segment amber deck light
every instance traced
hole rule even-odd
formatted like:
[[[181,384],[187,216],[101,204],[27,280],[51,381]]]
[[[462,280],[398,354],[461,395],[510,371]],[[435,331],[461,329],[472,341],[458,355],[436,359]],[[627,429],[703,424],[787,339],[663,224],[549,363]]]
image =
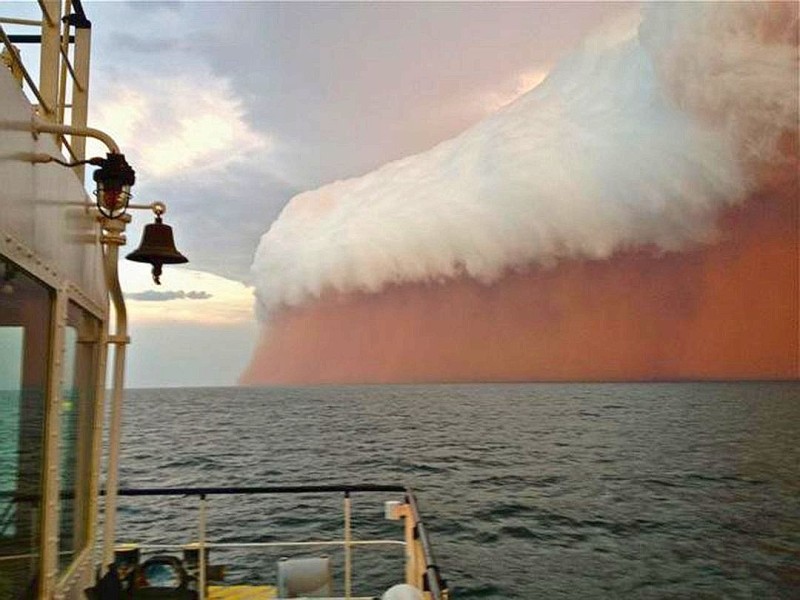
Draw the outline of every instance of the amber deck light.
[[[90,159],[88,163],[102,167],[93,173],[93,179],[97,185],[95,192],[97,207],[102,215],[108,218],[118,218],[126,212],[131,196],[131,187],[135,182],[135,173],[126,160],[124,154],[114,153],[108,153],[106,159]]]

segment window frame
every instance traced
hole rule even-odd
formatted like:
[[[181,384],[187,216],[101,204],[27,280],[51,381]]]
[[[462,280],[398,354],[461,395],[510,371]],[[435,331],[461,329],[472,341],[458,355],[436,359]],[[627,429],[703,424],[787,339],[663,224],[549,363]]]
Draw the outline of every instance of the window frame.
[[[39,481],[36,489],[39,494],[39,501],[36,510],[37,533],[30,541],[37,541],[38,549],[36,553],[38,573],[33,581],[36,588],[41,588],[41,576],[45,558],[43,551],[46,544],[46,538],[45,525],[48,508],[46,501],[46,488],[48,477],[47,449],[48,441],[48,417],[53,381],[51,375],[54,369],[52,353],[53,336],[55,316],[54,310],[56,301],[57,289],[33,273],[11,257],[4,253],[0,253],[0,258],[7,264],[12,264],[20,274],[35,284],[47,296],[48,316],[48,325],[46,333],[43,337],[48,347],[45,355],[41,383],[42,395],[41,399],[42,423],[39,432]],[[23,345],[22,349],[23,373],[26,361],[27,347],[25,326],[23,324]],[[23,393],[24,374],[20,373],[20,386]],[[20,416],[22,416],[22,405],[20,405]]]
[[[104,414],[109,305],[106,293],[102,304],[95,301],[76,284],[64,277],[24,244],[8,234],[0,237],[0,256],[39,282],[50,291],[50,328],[48,338],[43,436],[44,434],[41,491],[41,512],[39,516],[39,552],[38,597],[48,596],[60,589],[66,589],[94,568],[92,560],[97,531],[99,481]],[[68,567],[59,571],[58,553],[59,549],[60,435],[62,390],[68,309],[71,302],[99,321],[100,325],[91,380],[94,387],[92,434],[89,471],[91,475],[87,495],[86,517],[88,521],[85,547],[76,554]]]
[[[91,480],[95,470],[99,471],[99,464],[95,464],[94,435],[97,420],[104,416],[95,414],[97,407],[96,401],[98,372],[102,342],[102,321],[84,309],[80,304],[68,298],[65,331],[64,356],[68,353],[67,341],[75,344],[70,373],[62,372],[59,408],[59,493],[71,491],[75,486],[62,490],[61,486],[67,482],[63,479],[64,458],[61,454],[66,445],[63,416],[62,412],[66,393],[71,383],[79,383],[77,405],[73,408],[76,412],[74,450],[74,476],[77,482]],[[90,487],[77,491],[73,499],[73,515],[69,535],[79,534],[79,548],[71,547],[72,558],[66,567],[61,567],[61,552],[65,549],[60,534],[64,533],[63,516],[59,511],[59,532],[58,553],[59,574],[63,576],[75,560],[90,546],[93,521],[91,512],[92,500]],[[82,321],[90,330],[89,338],[82,339],[77,323],[72,320]],[[65,332],[74,328],[77,336],[71,341]],[[66,381],[65,375],[72,375],[72,381]],[[59,508],[66,505],[62,498]],[[80,348],[85,343],[89,348]],[[64,364],[64,368],[71,366]]]

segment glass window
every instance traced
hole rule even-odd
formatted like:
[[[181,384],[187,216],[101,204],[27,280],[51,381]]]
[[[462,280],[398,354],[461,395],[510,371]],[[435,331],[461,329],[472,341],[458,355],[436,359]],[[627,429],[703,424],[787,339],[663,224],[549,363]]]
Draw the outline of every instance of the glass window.
[[[54,294],[48,287],[0,255],[0,598],[26,598],[35,596],[39,566],[40,522],[39,500],[42,492],[42,472],[51,318]]]
[[[89,513],[89,483],[92,475],[92,451],[96,372],[99,346],[100,322],[76,304],[70,303],[68,307],[67,327],[65,333],[65,354],[60,414],[60,464],[59,561],[60,569],[64,570],[88,543]]]

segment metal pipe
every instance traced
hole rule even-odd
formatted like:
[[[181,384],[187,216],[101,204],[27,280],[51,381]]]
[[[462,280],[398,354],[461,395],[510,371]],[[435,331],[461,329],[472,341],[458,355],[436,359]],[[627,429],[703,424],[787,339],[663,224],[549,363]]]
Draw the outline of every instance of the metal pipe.
[[[129,203],[127,207],[128,209],[147,210],[154,210],[158,204],[165,206],[164,203],[156,201],[148,204],[134,203]]]
[[[425,563],[425,576],[428,585],[428,589],[436,600],[447,598],[448,591],[440,575],[438,566],[435,561],[431,547],[427,536],[427,532],[421,518],[416,499],[410,487],[407,490],[407,501],[409,505],[416,525],[418,538]]]
[[[47,381],[49,382],[47,393],[45,423],[44,471],[42,475],[42,500],[40,504],[41,525],[39,545],[40,563],[40,593],[42,598],[49,598],[55,588],[58,571],[58,560],[57,555],[59,526],[58,521],[59,497],[58,493],[59,479],[59,430],[64,367],[64,345],[68,306],[67,292],[63,287],[56,290],[50,334],[51,344],[49,353]]]
[[[46,122],[38,119],[34,116],[32,120],[32,130],[34,134],[43,133],[65,134],[95,138],[105,144],[112,153],[119,154],[120,150],[118,145],[110,135],[98,129],[80,126],[65,125]]]
[[[108,344],[115,344],[111,413],[107,475],[105,490],[106,495],[103,546],[103,567],[113,562],[116,518],[116,504],[118,483],[124,373],[126,346],[129,342],[127,331],[127,313],[119,281],[117,264],[119,247],[125,243],[124,229],[131,218],[128,214],[116,219],[102,219],[102,228],[107,232],[102,238],[107,247],[104,258],[104,263],[108,292],[114,307],[116,321],[114,335],[108,335]]]
[[[89,70],[90,66],[91,42],[91,27],[77,27],[75,33],[75,44],[73,54],[75,65],[75,77],[72,95],[72,102],[71,123],[77,127],[85,127],[88,119]],[[73,156],[78,160],[83,160],[86,155],[85,149],[86,145],[86,139],[80,136],[72,136],[71,142],[74,148]],[[84,181],[85,168],[81,166],[76,169],[79,180]],[[77,1],[74,8],[83,10]]]
[[[417,563],[417,554],[414,536],[415,528],[415,524],[411,510],[408,504],[403,504],[400,508],[400,513],[403,519],[404,532],[406,567],[405,571],[406,583],[412,585],[419,587],[421,583],[421,579],[419,575],[419,566]]]
[[[344,499],[344,560],[345,582],[345,598],[349,600],[351,596],[352,559],[351,513],[351,500],[349,492],[345,492]]]
[[[158,488],[124,488],[119,490],[119,496],[151,496],[174,495],[184,496],[252,494],[273,494],[326,493],[345,492],[349,493],[362,492],[408,492],[409,488],[399,485],[365,484],[357,484],[353,485],[298,485],[276,486],[259,486],[249,487],[243,486],[221,487],[180,487]]]
[[[15,44],[41,44],[41,35],[21,34],[13,34],[8,36],[10,41]],[[74,35],[70,35],[69,38],[70,43],[74,43],[75,39]]]
[[[44,17],[44,19],[48,24],[52,26],[54,24],[54,20],[49,11],[44,0],[37,0]]]
[[[407,500],[417,528],[417,534],[425,563],[425,578],[428,584],[428,589],[433,597],[437,600],[445,600],[449,597],[447,587],[439,572],[439,566],[434,558],[427,532],[420,516],[417,500],[412,489],[409,486],[406,493]]]
[[[69,155],[74,161],[78,161],[78,157],[76,153],[73,149],[71,144],[67,140],[64,136],[60,136],[60,140],[62,144],[66,149]],[[78,174],[79,181],[83,182],[83,176]],[[85,138],[75,137],[76,141],[79,140],[85,140]],[[76,168],[76,176],[77,174],[77,170],[84,165],[78,165]]]
[[[209,549],[234,549],[257,548],[292,547],[345,546],[345,540],[328,540],[326,541],[286,542],[220,542],[222,543],[206,542],[205,547]],[[405,542],[401,540],[354,540],[349,543],[353,546],[406,546]],[[177,544],[137,544],[137,546],[143,550],[156,550],[177,549],[184,548],[185,544]]]
[[[11,40],[1,26],[0,29],[0,39],[2,39],[4,45],[13,58],[14,63],[18,66],[22,74],[23,78],[37,99],[41,107],[47,112],[51,112],[51,107],[41,93],[38,87],[24,65],[18,51],[14,46]]]
[[[59,67],[60,57],[59,53],[61,30],[60,32],[61,4],[60,0],[39,0],[46,18],[41,31],[42,39],[40,49],[39,82],[39,89],[41,96],[47,100],[47,105],[42,108],[48,119],[58,119],[57,110],[59,94]]]
[[[39,119],[34,115],[30,122],[20,121],[0,121],[0,130],[23,131],[28,131],[36,135],[43,133],[67,134],[76,136],[87,137],[91,137],[99,140],[108,148],[111,153],[119,154],[120,150],[118,145],[110,135],[98,129],[81,126],[66,125],[47,122]]]
[[[89,531],[87,536],[91,541],[96,539],[99,510],[100,467],[102,462],[103,428],[105,410],[106,365],[108,350],[108,319],[104,318],[102,322],[102,328],[98,347],[97,358],[98,362],[95,385],[95,398],[94,419],[92,439],[92,462],[89,498],[90,502]],[[107,296],[105,306],[106,316],[109,311],[109,304]],[[92,543],[92,551],[95,552],[95,547]]]
[[[63,45],[60,52],[63,58],[62,65],[63,63],[63,68],[67,70],[73,80],[73,82],[77,82],[77,76],[74,68],[69,59],[68,53],[65,47]],[[62,72],[62,90],[61,97],[64,99],[65,95],[66,77]],[[61,108],[67,108],[68,104],[62,103],[60,105]],[[77,87],[81,88],[80,83]]]
[[[60,37],[59,52],[61,56],[59,61],[60,65],[60,70],[58,82],[58,93],[56,105],[57,113],[57,122],[64,123],[66,96],[67,70],[71,71],[73,67],[69,66],[68,49],[70,44],[69,37],[69,31],[70,27],[68,23],[64,23],[60,28]],[[65,12],[69,15],[70,5],[69,0],[66,0],[65,7]],[[63,136],[60,137],[64,141]]]
[[[199,569],[198,586],[199,600],[205,600],[206,589],[206,567],[205,554],[206,522],[206,496],[201,494],[200,499],[199,530],[199,540],[198,547],[199,555],[198,559]]]
[[[37,20],[16,18],[4,17],[0,17],[0,24],[7,24],[29,26],[42,27],[42,20]]]

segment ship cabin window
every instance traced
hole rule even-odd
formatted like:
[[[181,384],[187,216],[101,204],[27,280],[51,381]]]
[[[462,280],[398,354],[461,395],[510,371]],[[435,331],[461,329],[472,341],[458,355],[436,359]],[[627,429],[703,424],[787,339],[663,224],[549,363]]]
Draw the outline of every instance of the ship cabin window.
[[[92,481],[93,433],[96,377],[99,352],[100,322],[76,304],[70,302],[68,306],[67,324],[65,332],[65,354],[60,412],[60,440],[59,465],[60,485],[59,536],[59,565],[62,572],[78,554],[86,547],[89,537],[90,502],[87,482]]]
[[[40,534],[40,499],[42,492],[45,416],[52,313],[54,291],[0,255],[0,597],[26,598],[35,596],[39,568]]]

